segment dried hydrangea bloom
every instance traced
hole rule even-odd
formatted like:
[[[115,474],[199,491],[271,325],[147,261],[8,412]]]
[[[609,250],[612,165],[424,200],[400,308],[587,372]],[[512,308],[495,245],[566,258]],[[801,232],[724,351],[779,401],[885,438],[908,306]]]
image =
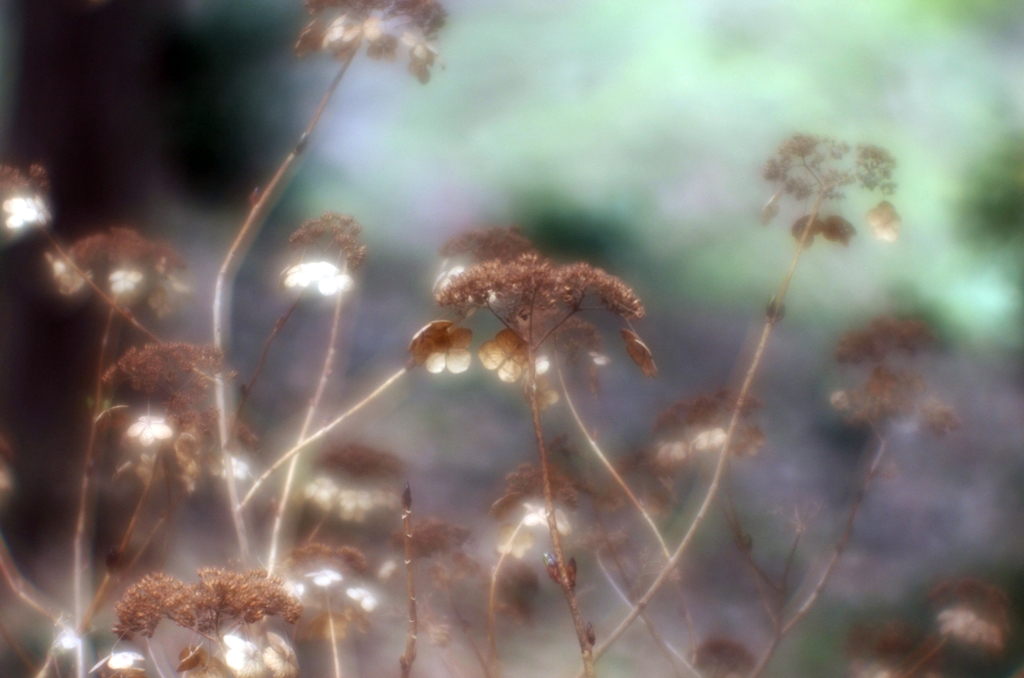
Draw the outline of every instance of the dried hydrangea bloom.
[[[308,572],[320,569],[331,569],[344,573],[365,574],[368,570],[368,563],[364,554],[356,548],[348,546],[334,546],[321,542],[315,541],[303,545],[295,549],[290,553],[286,562],[286,567],[291,571],[300,572]]]
[[[502,329],[495,338],[481,345],[478,355],[484,367],[491,371],[496,371],[500,380],[507,383],[513,383],[519,380],[525,372],[529,362],[528,344],[510,329]]]
[[[935,337],[926,323],[915,319],[900,319],[888,316],[883,316],[872,320],[866,328],[847,332],[840,339],[835,355],[837,362],[856,364],[867,362],[880,363],[895,354],[901,353],[908,356],[912,356],[935,342]]]
[[[74,295],[84,288],[86,284],[86,277],[84,277],[76,271],[71,266],[65,259],[50,252],[46,252],[45,256],[51,267],[53,277],[57,283],[60,294],[68,296]],[[91,277],[89,273],[85,275]]]
[[[931,591],[929,597],[936,603],[940,610],[937,616],[941,634],[961,643],[993,653],[999,652],[1003,649],[1009,629],[1008,596],[1000,589],[975,579],[966,578],[941,584]]]
[[[523,506],[526,512],[522,520],[522,524],[527,527],[548,526],[548,513],[543,506],[535,506],[530,503],[524,503]],[[561,509],[555,508],[555,516],[556,528],[558,532],[564,535],[568,535],[571,531],[571,525],[563,511]]]
[[[108,277],[109,281],[109,290],[112,296],[118,301],[123,302],[133,297],[144,279],[144,275],[140,271],[129,269],[118,269],[111,272]]]
[[[319,457],[319,465],[327,469],[343,472],[354,479],[378,479],[385,480],[398,478],[403,473],[405,466],[404,462],[395,454],[357,443],[346,443],[329,448]]]
[[[935,435],[943,436],[961,427],[960,419],[953,408],[935,399],[929,399],[920,407],[920,416],[927,429]]]
[[[126,436],[137,440],[142,447],[149,447],[161,441],[170,439],[174,434],[173,428],[167,424],[164,417],[144,415],[128,428]]]
[[[49,223],[50,215],[43,199],[39,196],[19,196],[4,200],[0,206],[5,215],[4,222],[8,229],[12,231],[19,231],[27,227],[36,226],[43,226]]]
[[[755,663],[754,658],[746,647],[739,643],[727,638],[712,637],[704,641],[697,648],[693,664],[708,678],[732,678],[738,676],[746,676],[752,669]]]
[[[181,430],[198,429],[205,430],[216,424],[215,413],[200,410],[209,397],[212,377],[222,370],[222,352],[211,345],[199,345],[180,342],[166,342],[159,344],[153,343],[129,349],[104,375],[104,381],[109,384],[119,379],[126,379],[132,389],[148,395],[159,394],[164,396],[163,404],[169,418]]]
[[[534,246],[521,232],[517,225],[507,227],[497,227],[472,230],[450,238],[440,249],[440,254],[447,259],[456,258],[465,258],[468,264],[479,263],[490,260],[511,261],[525,254],[536,253]]]
[[[223,642],[226,648],[225,655],[225,662],[236,678],[266,678],[267,668],[263,662],[262,653],[257,645],[234,634],[228,634],[223,637]]]
[[[273,632],[267,632],[267,644],[262,653],[263,662],[270,671],[271,678],[299,678],[299,668],[296,653],[290,644],[281,636]]]
[[[506,475],[503,496],[494,503],[489,511],[490,515],[499,520],[503,519],[513,511],[524,505],[524,500],[543,497],[543,474],[539,467],[528,464],[522,464],[515,470]],[[571,508],[577,507],[580,493],[588,490],[581,483],[554,464],[549,471],[553,497],[556,502]]]
[[[315,571],[306,573],[305,577],[311,580],[312,585],[322,588],[330,588],[339,583],[344,579],[341,573],[330,569],[322,569]]]
[[[49,188],[49,183],[45,170],[39,165],[31,165],[28,175],[13,166],[0,166],[0,210],[7,230],[13,233],[19,232],[31,227],[45,226],[50,220],[50,215],[46,204],[45,195]]]
[[[661,412],[656,419],[654,430],[662,439],[657,448],[656,465],[668,470],[680,466],[688,460],[692,452],[718,451],[724,444],[727,429],[736,405],[736,395],[725,388],[711,395],[699,395],[694,398],[678,400]],[[730,452],[738,456],[754,456],[765,442],[764,436],[759,427],[750,421],[750,417],[760,406],[760,402],[755,398],[748,396],[744,402],[740,420],[734,434]]]
[[[505,523],[499,528],[498,535],[498,542],[495,548],[497,553],[502,554],[509,554],[518,559],[522,560],[536,542],[534,534],[530,531],[521,529],[516,525],[509,523]]]
[[[457,374],[466,371],[471,363],[471,355],[468,348],[472,340],[472,331],[468,328],[457,326],[450,321],[438,320],[430,323],[419,330],[412,339],[409,349],[416,365],[424,365],[429,372],[437,374],[447,370],[452,373]]]
[[[895,242],[898,238],[900,229],[903,222],[890,201],[884,200],[867,212],[866,218],[876,239],[886,242]]]
[[[432,43],[445,23],[446,13],[436,0],[307,0],[306,7],[314,18],[301,33],[296,46],[296,53],[300,56],[319,51],[329,52],[342,62],[350,60],[364,43],[369,58],[390,60],[394,58],[400,39],[409,49],[409,70],[424,84],[430,79],[430,69],[438,54]]]
[[[303,290],[315,284],[318,291],[324,296],[332,296],[349,290],[354,286],[353,278],[333,264],[325,261],[318,261],[297,264],[286,268],[282,274],[282,285],[287,289],[298,289]]]
[[[145,659],[142,655],[136,652],[127,651],[113,653],[100,660],[90,671],[90,673],[95,672],[104,666],[114,671],[117,678],[128,678],[131,676],[144,676],[144,669],[140,664],[144,663]]]
[[[346,595],[357,604],[364,612],[371,613],[378,607],[378,599],[368,590],[362,587],[351,587],[346,590]]]
[[[366,257],[366,248],[360,240],[362,228],[353,216],[328,212],[314,219],[306,220],[289,238],[290,247],[306,253],[313,252],[323,258],[342,258],[348,270],[356,270],[362,266]]]
[[[460,549],[469,539],[471,533],[467,528],[445,521],[434,518],[427,518],[414,524],[412,539],[413,558],[429,558],[436,555],[448,553]],[[404,543],[405,536],[403,532],[399,532],[392,535],[392,540],[397,546]]]

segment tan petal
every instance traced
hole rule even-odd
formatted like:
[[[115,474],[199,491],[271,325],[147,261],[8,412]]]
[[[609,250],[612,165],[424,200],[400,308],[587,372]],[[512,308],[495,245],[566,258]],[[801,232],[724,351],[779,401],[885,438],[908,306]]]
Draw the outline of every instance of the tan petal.
[[[478,352],[478,356],[486,369],[491,370],[497,369],[507,360],[507,354],[498,344],[495,340],[490,340],[482,344]]]
[[[902,223],[901,219],[894,207],[889,201],[882,201],[874,208],[867,212],[867,220],[876,238],[886,242],[893,242],[897,240]]]
[[[524,349],[526,344],[516,333],[507,328],[500,331],[496,336],[495,340],[498,344],[508,355],[512,355]]]
[[[771,221],[772,221],[779,211],[778,201],[782,193],[782,189],[773,194],[767,203],[763,206],[761,220],[763,225],[767,225]]]
[[[446,360],[447,368],[451,373],[456,374],[464,372],[471,366],[471,354],[466,348],[453,348],[448,351]]]
[[[472,341],[473,334],[471,329],[464,327],[454,327],[449,330],[449,343],[452,348],[465,349],[469,347]]]
[[[517,361],[509,359],[503,362],[498,369],[498,376],[503,382],[510,383],[514,383],[520,379],[524,371],[522,365]]]
[[[641,367],[644,376],[652,378],[657,376],[657,369],[653,359],[652,353],[645,343],[633,331],[626,329],[622,329],[621,333],[626,343],[627,352],[636,364]]]
[[[436,374],[444,371],[446,364],[446,354],[442,352],[437,352],[429,355],[424,364],[428,372]]]
[[[447,337],[448,329],[454,324],[450,321],[438,320],[426,325],[417,332],[412,339],[409,348],[417,365],[423,365],[431,354],[447,350]]]

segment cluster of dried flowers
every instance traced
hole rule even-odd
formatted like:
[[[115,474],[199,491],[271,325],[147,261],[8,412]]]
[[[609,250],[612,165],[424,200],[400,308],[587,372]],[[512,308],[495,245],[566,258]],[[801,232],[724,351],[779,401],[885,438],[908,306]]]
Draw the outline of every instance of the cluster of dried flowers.
[[[358,269],[364,262],[367,248],[360,243],[358,236],[361,232],[361,227],[352,216],[325,212],[321,217],[304,222],[290,237],[289,242],[292,248],[300,251],[300,262],[291,265],[282,272],[282,284],[285,288],[304,290],[314,284],[322,296],[331,296],[349,290],[353,285],[353,280],[348,271]],[[311,257],[312,261],[306,261],[307,256]]]
[[[26,173],[15,167],[0,164],[0,207],[7,232],[13,234],[21,232],[28,228],[46,226],[51,218],[46,198],[50,186],[47,173],[41,165],[32,165]]]
[[[296,45],[296,53],[300,56],[321,51],[332,53],[340,62],[348,62],[365,43],[367,56],[379,60],[394,60],[400,43],[408,49],[409,71],[424,84],[430,80],[430,70],[439,55],[434,43],[447,18],[446,12],[436,0],[306,0],[307,11],[314,17],[301,34]]]

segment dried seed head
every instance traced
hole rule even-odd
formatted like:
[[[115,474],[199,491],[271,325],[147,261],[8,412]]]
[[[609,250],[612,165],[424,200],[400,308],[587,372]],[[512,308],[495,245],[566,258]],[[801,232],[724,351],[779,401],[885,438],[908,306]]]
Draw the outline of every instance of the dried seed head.
[[[440,255],[446,258],[468,257],[471,263],[478,263],[492,260],[511,261],[525,254],[536,253],[534,246],[521,232],[517,226],[472,230],[449,239],[439,251]]]
[[[319,568],[329,568],[343,572],[350,572],[361,575],[366,573],[369,568],[366,557],[359,549],[348,546],[335,546],[320,542],[310,542],[294,549],[290,554],[285,563],[287,570],[304,573]]]
[[[754,658],[744,645],[727,638],[713,637],[704,641],[697,649],[694,662],[695,666],[702,671],[707,678],[729,678],[748,674],[754,666]]]
[[[865,329],[846,332],[841,338],[835,354],[837,362],[857,364],[864,362],[880,363],[894,353],[901,353],[911,356],[935,342],[935,336],[927,325],[923,321],[912,319],[899,319],[887,316],[883,316],[873,320]]]
[[[471,533],[467,528],[434,518],[427,518],[415,524],[412,535],[413,558],[429,558],[435,555],[448,553],[459,549],[469,540]],[[392,540],[398,547],[404,543],[405,536],[403,532],[394,533]]]
[[[343,215],[335,213],[326,213],[317,218],[306,221],[289,237],[290,247],[304,250],[312,250],[322,258],[337,258],[340,254],[349,270],[356,270],[365,262],[366,248],[359,239],[362,228],[351,215]]]
[[[328,470],[342,472],[354,479],[376,479],[391,480],[399,477],[404,473],[405,464],[397,455],[365,445],[357,443],[344,443],[330,448],[319,457],[319,465]]]

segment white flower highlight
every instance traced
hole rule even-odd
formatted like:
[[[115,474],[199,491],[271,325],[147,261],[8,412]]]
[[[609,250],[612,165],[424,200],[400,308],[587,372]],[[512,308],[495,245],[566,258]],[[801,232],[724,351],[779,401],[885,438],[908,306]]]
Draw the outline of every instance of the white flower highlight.
[[[972,609],[965,607],[955,607],[941,611],[937,617],[941,634],[952,637],[966,644],[979,646],[990,650],[997,651],[1002,649],[1004,640],[1002,628],[988,620],[981,617]]]
[[[73,650],[81,645],[81,638],[71,629],[65,627],[56,638],[54,642],[54,647],[59,650],[68,651]]]
[[[295,678],[299,675],[297,658],[294,650],[282,636],[272,632],[267,633],[268,646],[263,650],[262,657],[265,664],[270,671],[272,678]]]
[[[708,451],[720,449],[725,443],[727,435],[725,431],[721,428],[715,428],[701,432],[694,437],[692,441],[692,446],[695,451]]]
[[[31,197],[16,197],[5,200],[2,204],[2,209],[8,215],[5,220],[6,226],[13,231],[18,231],[27,226],[38,225],[44,225],[49,222],[50,216],[42,199],[36,195]]]
[[[363,588],[355,587],[357,588],[348,588],[346,591],[347,596],[359,604],[362,609],[367,612],[372,612],[377,607],[378,603],[377,599],[367,590]]]
[[[336,571],[328,569],[324,569],[315,572],[307,573],[305,577],[312,579],[312,583],[316,586],[323,588],[328,588],[343,580],[342,575]]]
[[[523,505],[527,512],[522,521],[523,525],[528,527],[541,526],[547,527],[548,523],[547,512],[543,506],[535,506],[529,502]],[[561,509],[555,508],[555,516],[556,528],[558,532],[564,535],[568,535],[571,530],[571,526],[567,518]]]
[[[349,275],[330,262],[321,261],[298,264],[290,267],[283,272],[284,279],[283,284],[285,288],[299,288],[304,289],[315,283],[319,292],[324,296],[331,296],[352,289],[353,281]]]
[[[143,662],[144,658],[141,654],[134,652],[120,652],[113,653],[99,661],[90,671],[90,673],[95,672],[104,665],[116,671],[121,671],[135,668],[136,664]]]
[[[125,434],[130,438],[136,438],[143,447],[149,447],[158,441],[167,440],[173,436],[173,429],[166,422],[165,418],[146,415],[139,417],[137,422],[131,425]]]
[[[53,275],[58,285],[59,292],[64,295],[72,295],[78,292],[86,283],[86,279],[75,270],[60,256],[56,256],[48,251],[45,255],[52,268]]]
[[[595,351],[589,351],[588,353],[594,365],[599,366],[605,366],[610,363],[610,359],[606,355],[599,353]]]
[[[132,295],[137,289],[144,277],[142,273],[136,270],[126,269],[119,269],[112,272],[109,277],[110,287],[111,293],[116,297],[126,297]]]
[[[266,667],[264,663],[258,646],[235,635],[227,635],[222,638],[227,649],[225,653],[225,662],[237,678],[261,678],[266,675]]]

